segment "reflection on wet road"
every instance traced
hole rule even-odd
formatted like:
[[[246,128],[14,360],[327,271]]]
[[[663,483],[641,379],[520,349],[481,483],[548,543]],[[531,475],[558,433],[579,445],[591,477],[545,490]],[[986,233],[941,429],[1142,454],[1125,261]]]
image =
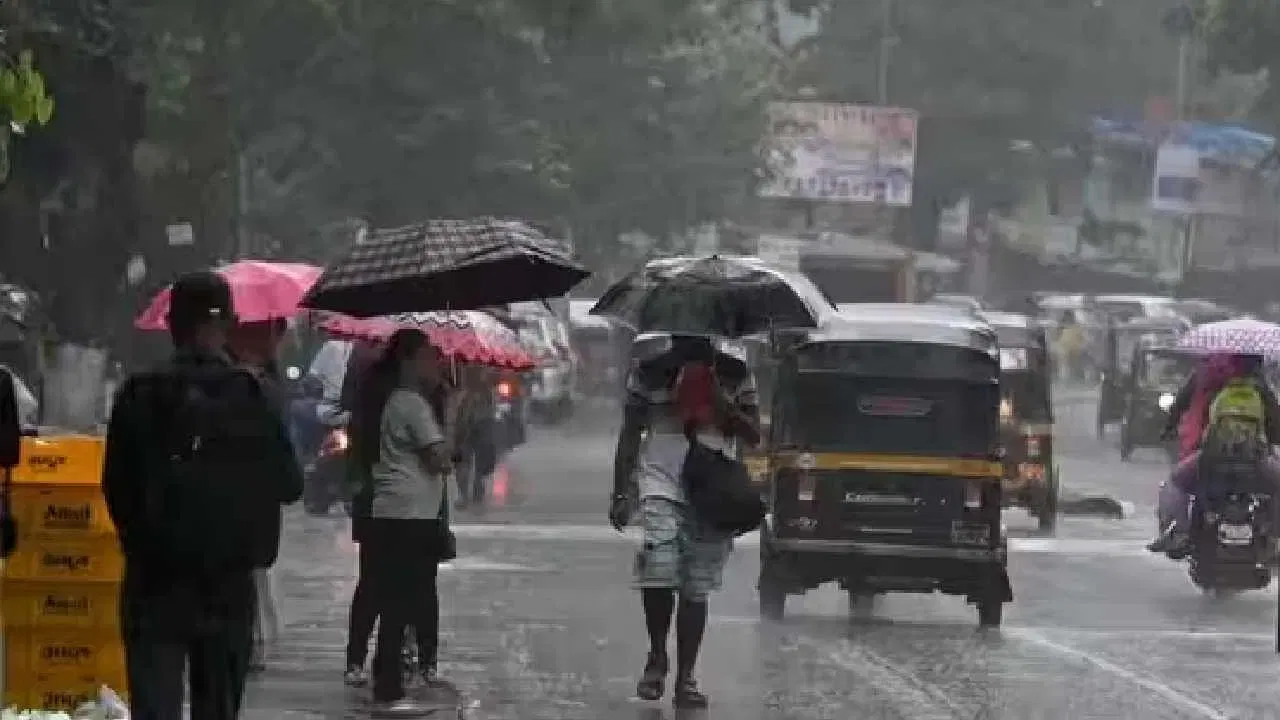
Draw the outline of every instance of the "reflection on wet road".
[[[1123,520],[1064,517],[1055,537],[1037,536],[1031,518],[1011,511],[1011,571],[1016,597],[1000,630],[979,631],[975,611],[956,597],[896,594],[881,599],[870,618],[851,619],[845,595],[833,587],[790,598],[783,623],[762,623],[755,612],[756,540],[742,538],[727,570],[725,588],[712,599],[713,617],[699,673],[714,706],[686,717],[732,720],[959,719],[1248,719],[1274,717],[1280,702],[1274,641],[1275,593],[1255,592],[1219,600],[1202,596],[1186,579],[1185,567],[1147,554],[1141,547],[1151,533],[1155,486],[1168,469],[1158,452],[1121,464],[1113,446],[1093,439],[1091,408],[1060,410],[1059,462],[1065,487],[1080,493],[1109,493],[1134,505],[1137,514]],[[544,431],[511,458],[487,511],[466,513],[458,530],[461,558],[442,573],[445,623],[442,671],[460,685],[466,718],[527,720],[655,720],[678,717],[667,702],[645,704],[631,698],[646,649],[638,598],[627,586],[634,542],[603,523],[613,445],[604,423],[581,422],[573,427]],[[286,708],[300,717],[362,716],[364,696],[344,693],[340,681],[347,606],[353,581],[354,555],[345,521],[291,515],[284,560],[278,570],[287,627],[281,652],[251,694],[252,718],[280,717]]]

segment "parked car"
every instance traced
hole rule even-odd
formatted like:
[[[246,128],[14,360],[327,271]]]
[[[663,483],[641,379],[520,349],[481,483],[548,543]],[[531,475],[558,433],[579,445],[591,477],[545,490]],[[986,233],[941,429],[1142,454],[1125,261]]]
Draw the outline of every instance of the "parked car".
[[[527,374],[527,395],[533,415],[552,422],[564,420],[572,413],[577,399],[577,375],[578,359],[573,350],[568,323],[540,306],[530,308],[522,305],[512,309],[511,320],[522,343],[538,362],[538,367]]]

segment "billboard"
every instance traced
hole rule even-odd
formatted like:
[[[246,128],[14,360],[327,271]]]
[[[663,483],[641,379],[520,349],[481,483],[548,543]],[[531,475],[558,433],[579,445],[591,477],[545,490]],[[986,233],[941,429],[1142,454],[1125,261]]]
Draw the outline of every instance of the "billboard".
[[[835,103],[797,101],[770,103],[770,116],[774,177],[762,185],[758,194],[764,198],[780,198],[848,203],[869,203],[906,207],[912,204],[918,113],[908,109]]]

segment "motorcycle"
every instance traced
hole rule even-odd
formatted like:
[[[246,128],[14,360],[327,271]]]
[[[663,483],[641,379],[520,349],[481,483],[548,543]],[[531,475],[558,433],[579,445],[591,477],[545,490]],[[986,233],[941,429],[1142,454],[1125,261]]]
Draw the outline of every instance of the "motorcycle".
[[[1257,492],[1245,483],[1232,482],[1230,469],[1219,471],[1228,476],[1223,484],[1226,490],[1210,492],[1193,500],[1190,534],[1189,575],[1192,582],[1206,593],[1221,593],[1265,588],[1271,583],[1272,567],[1276,554],[1274,497],[1269,493]]]
[[[526,434],[524,404],[517,384],[513,379],[505,378],[498,381],[495,389],[494,422],[496,447],[499,458],[527,441]]]
[[[312,516],[327,516],[334,504],[341,504],[344,512],[349,516],[352,510],[352,494],[347,478],[347,455],[350,443],[346,427],[334,427],[326,436],[313,460],[305,465],[303,502],[305,511]]]

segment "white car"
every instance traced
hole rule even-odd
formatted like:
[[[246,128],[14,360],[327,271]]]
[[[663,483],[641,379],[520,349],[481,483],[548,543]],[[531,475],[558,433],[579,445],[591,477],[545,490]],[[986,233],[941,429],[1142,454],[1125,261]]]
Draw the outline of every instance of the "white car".
[[[528,396],[534,412],[553,421],[565,419],[572,411],[577,399],[577,359],[573,351],[569,329],[566,323],[543,307],[531,308],[522,305],[513,308],[511,315],[522,343],[538,362],[538,367],[529,373]]]

